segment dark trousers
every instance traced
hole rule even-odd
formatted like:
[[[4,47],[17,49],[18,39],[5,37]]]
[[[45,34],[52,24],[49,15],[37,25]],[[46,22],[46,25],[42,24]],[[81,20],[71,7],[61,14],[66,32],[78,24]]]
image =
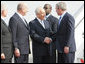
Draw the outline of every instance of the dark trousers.
[[[12,63],[12,59],[4,59],[6,60],[1,60],[1,63]]]
[[[54,56],[33,56],[33,63],[56,63],[56,55],[52,55]]]
[[[66,53],[58,53],[58,63],[74,63],[75,56],[75,52],[71,52],[73,53],[64,54]]]
[[[21,54],[20,57],[16,58],[18,57],[14,57],[15,61],[15,63],[28,63],[28,54]]]

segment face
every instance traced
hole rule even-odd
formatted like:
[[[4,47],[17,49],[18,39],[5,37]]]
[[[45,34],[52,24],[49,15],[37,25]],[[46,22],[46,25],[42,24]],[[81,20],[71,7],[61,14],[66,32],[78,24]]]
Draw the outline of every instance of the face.
[[[28,8],[25,6],[22,10],[22,15],[25,16],[28,11]]]
[[[8,10],[6,8],[5,11],[4,9],[2,13],[4,17],[6,17],[8,12]]]
[[[44,19],[46,15],[45,11],[43,9],[39,11],[41,12],[37,14],[37,17],[42,20],[44,20]]]
[[[46,15],[50,14],[52,9],[51,6],[47,5],[43,8],[45,9]]]
[[[61,11],[63,11],[56,6],[56,11],[58,15],[61,15]]]

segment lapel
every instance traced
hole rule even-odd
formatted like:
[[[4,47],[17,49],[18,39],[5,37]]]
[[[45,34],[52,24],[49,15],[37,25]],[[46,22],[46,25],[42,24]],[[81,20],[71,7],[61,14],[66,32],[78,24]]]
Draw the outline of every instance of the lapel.
[[[45,28],[43,28],[43,27],[40,23],[37,18],[35,19],[37,24],[38,25],[43,29],[45,30]]]
[[[14,14],[16,14],[15,18],[16,17],[18,21],[20,21],[28,30],[28,28],[25,24],[23,20],[21,19],[17,13]]]
[[[49,28],[49,24],[45,19],[44,21],[45,29],[48,29]]]
[[[67,11],[66,13],[63,17],[60,24],[59,29],[63,26],[61,25],[64,24],[64,20],[65,22]]]
[[[1,19],[2,23],[8,28],[8,26],[6,24],[3,19]]]
[[[11,31],[11,30],[9,26],[8,27],[2,18],[1,21],[4,25],[5,27],[6,25],[6,27],[9,31],[10,33]]]

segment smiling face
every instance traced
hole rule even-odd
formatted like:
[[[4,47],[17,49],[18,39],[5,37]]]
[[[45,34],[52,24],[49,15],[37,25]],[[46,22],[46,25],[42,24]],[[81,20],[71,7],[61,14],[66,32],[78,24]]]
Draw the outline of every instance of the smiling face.
[[[62,10],[56,6],[56,11],[58,15],[62,15]]]
[[[40,9],[40,11],[41,12],[37,13],[37,17],[42,20],[44,20],[44,19],[46,15],[45,10],[44,9]]]

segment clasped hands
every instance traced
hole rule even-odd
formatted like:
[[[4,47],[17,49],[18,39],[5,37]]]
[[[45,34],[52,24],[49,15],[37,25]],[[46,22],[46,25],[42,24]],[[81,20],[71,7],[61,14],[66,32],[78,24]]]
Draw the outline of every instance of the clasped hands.
[[[52,42],[52,39],[48,37],[45,37],[44,42],[44,43],[49,44]]]

